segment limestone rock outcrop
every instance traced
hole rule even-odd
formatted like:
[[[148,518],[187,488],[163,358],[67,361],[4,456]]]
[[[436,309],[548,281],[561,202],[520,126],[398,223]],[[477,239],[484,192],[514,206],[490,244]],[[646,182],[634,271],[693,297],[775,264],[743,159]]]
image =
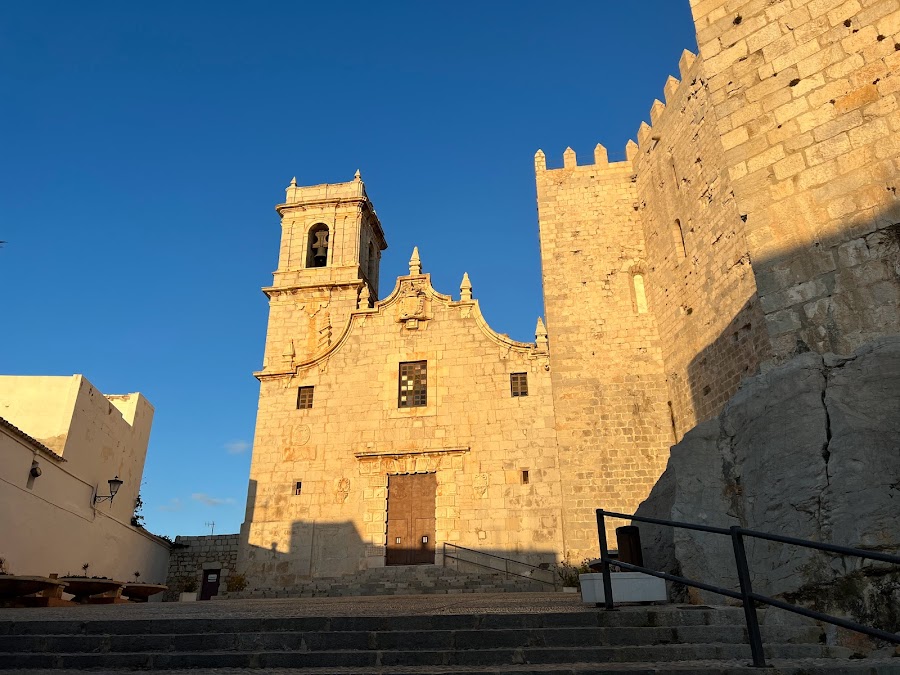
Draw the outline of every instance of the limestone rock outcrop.
[[[753,529],[805,539],[896,553],[900,545],[900,337],[886,337],[865,345],[848,357],[806,353],[781,366],[745,382],[718,417],[697,426],[674,446],[665,472],[637,514],[726,527],[737,524]],[[754,591],[853,616],[893,631],[900,630],[900,568],[758,539],[745,540]],[[737,584],[731,540],[727,537],[640,524],[647,565],[736,590]],[[722,597],[689,588],[686,596],[695,602],[721,602]]]

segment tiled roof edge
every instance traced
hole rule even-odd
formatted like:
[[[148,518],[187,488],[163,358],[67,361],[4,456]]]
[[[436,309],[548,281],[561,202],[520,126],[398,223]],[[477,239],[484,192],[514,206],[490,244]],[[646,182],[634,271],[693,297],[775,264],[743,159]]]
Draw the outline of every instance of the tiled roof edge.
[[[0,417],[0,426],[7,429],[20,438],[57,461],[63,462],[67,461],[66,459],[36,439],[26,433],[2,417]]]

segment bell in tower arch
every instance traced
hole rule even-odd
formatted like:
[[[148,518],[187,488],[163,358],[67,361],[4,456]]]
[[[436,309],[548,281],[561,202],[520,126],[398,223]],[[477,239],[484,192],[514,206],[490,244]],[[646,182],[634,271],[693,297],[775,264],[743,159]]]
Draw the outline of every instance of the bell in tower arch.
[[[319,224],[310,231],[309,255],[307,267],[323,267],[327,265],[329,231],[327,226],[323,224]]]

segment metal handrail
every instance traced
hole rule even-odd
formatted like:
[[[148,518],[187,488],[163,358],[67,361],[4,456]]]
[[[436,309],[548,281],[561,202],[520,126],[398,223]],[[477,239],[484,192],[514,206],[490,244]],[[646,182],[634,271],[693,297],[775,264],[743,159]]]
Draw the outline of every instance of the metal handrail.
[[[509,558],[461,546],[446,542],[443,542],[443,560],[452,559],[506,574],[507,576],[511,575],[523,578],[543,584],[552,585],[555,589],[557,588],[556,575],[553,570],[543,568]],[[449,546],[453,548],[504,561],[505,563],[505,569],[503,570],[459,557],[447,554],[447,547]],[[514,572],[509,572],[509,562],[543,572],[548,572],[552,575],[553,581],[548,581],[538,578]]]
[[[604,593],[604,606],[606,610],[614,610],[610,567],[611,563],[621,568],[644,573],[653,576],[740,600],[743,606],[754,667],[766,667],[758,620],[752,603],[755,601],[887,641],[900,644],[900,636],[889,632],[784,602],[780,600],[753,592],[743,540],[745,536],[900,565],[900,557],[874,551],[817,542],[756,531],[734,525],[728,529],[682,522],[614,512],[597,508],[596,512]],[[739,592],[671,574],[660,572],[609,557],[605,523],[605,517],[619,518],[628,520],[729,536],[732,540],[740,588]]]

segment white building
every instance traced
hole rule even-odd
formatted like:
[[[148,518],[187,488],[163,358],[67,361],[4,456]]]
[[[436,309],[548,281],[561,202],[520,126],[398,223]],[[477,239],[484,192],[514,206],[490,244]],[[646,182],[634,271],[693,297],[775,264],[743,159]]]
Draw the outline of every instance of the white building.
[[[0,376],[0,555],[6,572],[19,575],[82,574],[82,565],[89,563],[87,575],[129,581],[137,570],[143,583],[165,581],[170,546],[166,541],[130,524],[139,493],[154,409],[140,393],[105,396],[80,374],[67,377]],[[112,500],[110,479],[120,479],[121,485]]]

